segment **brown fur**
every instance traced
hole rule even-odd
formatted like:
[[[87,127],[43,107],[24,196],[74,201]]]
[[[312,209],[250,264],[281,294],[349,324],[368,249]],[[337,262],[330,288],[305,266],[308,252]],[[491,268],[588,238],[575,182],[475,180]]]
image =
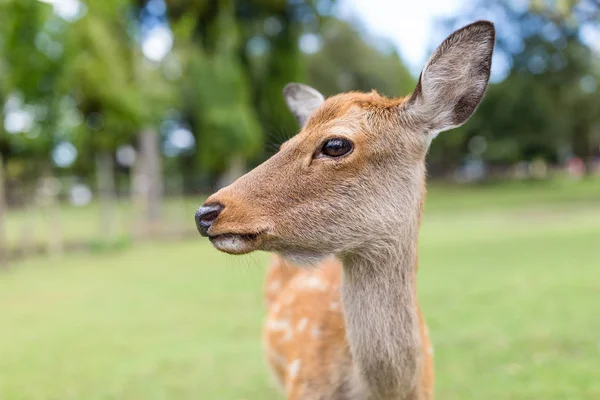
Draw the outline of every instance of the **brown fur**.
[[[325,100],[316,90],[300,84],[288,85],[284,91],[287,103],[303,127],[302,131],[283,145],[277,154],[232,184],[208,198],[205,210],[219,208],[220,212],[204,233],[218,249],[234,255],[263,249],[277,253],[268,272],[265,292],[268,310],[263,338],[268,360],[288,399],[389,400],[393,399],[428,400],[433,398],[433,369],[431,344],[417,299],[417,242],[425,195],[425,156],[432,138],[439,132],[464,123],[475,110],[486,88],[492,51],[494,31],[490,23],[478,22],[456,32],[445,41],[427,63],[415,92],[408,98],[387,99],[376,93],[344,93]],[[321,152],[324,143],[331,138],[343,138],[353,143],[353,149],[341,157],[329,157]]]
[[[263,342],[268,361],[278,382],[282,385],[288,399],[346,399],[344,392],[348,387],[334,382],[343,382],[350,372],[339,367],[344,364],[348,368],[351,360],[345,330],[340,288],[342,276],[342,267],[338,260],[330,259],[320,264],[318,268],[306,270],[293,265],[278,256],[273,256],[265,282],[265,295],[268,310],[267,321],[287,321],[286,329],[279,325],[266,322],[263,334]],[[426,325],[419,308],[420,333],[422,340],[421,351],[424,355],[423,365],[419,375],[419,390],[422,394],[421,399],[433,399],[433,350]],[[296,360],[302,360],[297,375],[292,377],[289,373],[290,365]],[[314,286],[306,283],[315,282]]]

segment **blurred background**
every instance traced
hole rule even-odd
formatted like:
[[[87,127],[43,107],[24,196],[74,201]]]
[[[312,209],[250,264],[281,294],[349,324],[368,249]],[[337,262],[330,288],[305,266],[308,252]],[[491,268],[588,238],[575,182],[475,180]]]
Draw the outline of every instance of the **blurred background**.
[[[600,3],[595,0],[423,0],[416,2],[373,0],[0,0],[0,399],[279,399],[263,360],[259,335],[263,318],[262,283],[266,254],[234,258],[219,253],[198,237],[193,220],[194,211],[212,191],[229,183],[276,152],[280,144],[299,130],[285,106],[281,90],[287,82],[306,82],[328,95],[350,90],[377,91],[388,96],[403,96],[412,91],[428,55],[452,30],[480,18],[496,22],[497,40],[490,87],[478,111],[465,126],[437,137],[428,157],[429,193],[421,238],[420,297],[436,349],[437,394],[442,399],[600,399],[600,324],[597,305],[600,285]]]

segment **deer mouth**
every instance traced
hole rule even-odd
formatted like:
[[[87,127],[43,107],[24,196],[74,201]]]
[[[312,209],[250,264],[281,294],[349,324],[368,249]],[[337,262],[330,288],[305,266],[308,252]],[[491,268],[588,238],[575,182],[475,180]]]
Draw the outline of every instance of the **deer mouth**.
[[[209,239],[215,248],[223,252],[236,255],[247,254],[257,249],[261,242],[261,239],[264,232],[260,232],[256,233],[227,233],[209,236]]]

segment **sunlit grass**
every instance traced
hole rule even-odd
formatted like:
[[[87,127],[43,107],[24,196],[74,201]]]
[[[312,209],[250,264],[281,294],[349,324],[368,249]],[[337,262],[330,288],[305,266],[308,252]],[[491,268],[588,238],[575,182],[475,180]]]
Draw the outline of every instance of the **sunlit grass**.
[[[202,238],[176,243],[152,243],[115,253],[70,255],[61,259],[33,259],[13,265],[13,269],[0,273],[0,400],[124,399],[279,399],[263,361],[260,338],[263,315],[262,286],[266,254],[235,258],[218,253]],[[431,187],[420,243],[419,295],[435,346],[437,399],[600,399],[600,319],[597,312],[600,289],[600,184],[562,183],[527,188],[522,186],[459,189]]]

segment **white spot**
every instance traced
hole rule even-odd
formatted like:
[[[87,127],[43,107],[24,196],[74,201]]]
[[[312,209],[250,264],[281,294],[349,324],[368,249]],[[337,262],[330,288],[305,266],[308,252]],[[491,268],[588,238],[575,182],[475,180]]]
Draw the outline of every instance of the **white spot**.
[[[330,310],[335,311],[339,310],[339,303],[334,301],[335,302],[332,302],[330,306]]]
[[[78,153],[76,148],[72,143],[63,141],[56,146],[52,151],[52,157],[55,165],[61,168],[65,168],[69,167],[74,163],[77,158]]]
[[[93,197],[92,192],[89,187],[83,184],[75,184],[70,190],[69,195],[71,204],[78,206],[83,206],[89,204]]]
[[[50,4],[53,6],[53,11],[55,14],[68,21],[74,21],[84,15],[86,10],[85,5],[81,2],[77,0],[39,0],[42,2]]]
[[[302,332],[306,326],[308,322],[308,320],[307,318],[303,318],[298,322],[297,326],[297,330],[298,332]]]
[[[322,45],[322,41],[321,37],[315,34],[311,33],[306,33],[308,34],[304,34],[300,37],[299,44],[301,51],[308,54],[313,54],[317,52],[321,49]]]
[[[317,327],[314,327],[311,331],[311,333],[314,338],[318,338],[321,334],[321,329]]]
[[[279,279],[275,279],[277,280],[274,280],[269,284],[268,289],[269,292],[274,292],[279,290],[281,286],[281,280]]]
[[[284,335],[282,341],[288,341],[292,338],[293,332],[291,324],[286,320],[273,320],[271,319],[267,321],[266,326],[270,331],[275,332],[283,332]]]
[[[320,286],[321,285],[321,281],[316,277],[310,277],[307,281],[307,286],[316,288]]]
[[[131,167],[135,163],[137,154],[135,149],[129,145],[125,145],[119,147],[116,152],[116,158],[118,163],[123,166],[127,167]]]
[[[5,115],[4,120],[4,128],[7,133],[12,133],[29,132],[33,128],[34,122],[34,115],[26,110],[16,110],[12,111],[8,111]]]
[[[167,157],[174,157],[179,155],[194,148],[195,146],[195,139],[191,131],[185,127],[180,126],[176,126],[167,132],[167,138],[164,144],[164,152]]]
[[[301,279],[299,283],[301,287],[311,289],[315,289],[323,291],[326,291],[328,287],[327,283],[322,281],[321,279],[315,276],[308,276],[310,277],[305,277]]]
[[[295,359],[289,366],[288,370],[289,378],[291,379],[295,379],[295,378],[298,374],[300,369],[301,363],[300,359]]]
[[[142,52],[146,58],[151,61],[158,62],[162,60],[170,51],[173,45],[173,36],[170,30],[164,26],[157,26],[159,27],[152,28],[145,36],[142,40]]]
[[[434,350],[433,346],[430,346],[428,349],[428,351],[429,355],[433,356],[434,354]]]
[[[288,329],[289,329],[290,325],[288,321],[284,320],[273,320],[271,319],[267,321],[267,328],[268,328],[273,331],[282,331]]]

